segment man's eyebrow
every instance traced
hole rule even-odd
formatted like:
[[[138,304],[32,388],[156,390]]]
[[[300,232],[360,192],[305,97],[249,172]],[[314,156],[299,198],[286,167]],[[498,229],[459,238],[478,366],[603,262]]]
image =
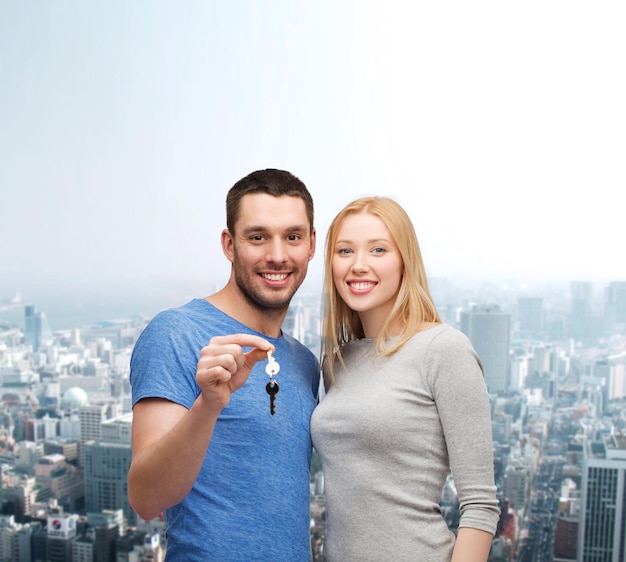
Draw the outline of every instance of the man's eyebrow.
[[[302,224],[304,225],[293,225],[285,229],[285,231],[290,232],[296,232],[309,231],[310,227],[308,225]]]
[[[249,234],[259,232],[263,232],[267,231],[267,227],[262,226],[258,226],[252,225],[242,229],[242,234]]]
[[[266,233],[273,229],[267,226],[257,225],[252,225],[242,229],[242,235],[248,235],[256,233]],[[292,225],[281,229],[281,231],[286,233],[295,232],[302,232],[309,231],[308,225]]]

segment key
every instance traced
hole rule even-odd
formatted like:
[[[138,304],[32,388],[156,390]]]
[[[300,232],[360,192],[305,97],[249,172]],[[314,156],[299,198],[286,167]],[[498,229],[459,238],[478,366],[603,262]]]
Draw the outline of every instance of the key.
[[[268,359],[268,363],[265,369],[267,376],[274,377],[280,370],[280,366],[277,361],[273,358],[271,350],[267,352]]]
[[[270,397],[270,411],[271,415],[275,415],[275,397],[280,389],[278,384],[275,379],[275,375],[279,372],[280,366],[277,361],[273,358],[271,349],[267,351],[268,363],[265,369],[266,373],[269,377],[269,381],[266,386],[266,391]]]
[[[280,389],[278,383],[274,381],[269,381],[266,386],[266,391],[270,397],[270,414],[273,415],[275,414],[275,398]]]

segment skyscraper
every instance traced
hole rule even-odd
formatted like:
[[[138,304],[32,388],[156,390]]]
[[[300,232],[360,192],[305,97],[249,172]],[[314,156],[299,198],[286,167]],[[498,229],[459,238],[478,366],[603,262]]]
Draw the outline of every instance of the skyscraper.
[[[51,510],[47,518],[47,555],[46,560],[49,562],[61,562],[72,559],[73,544],[76,537],[76,524],[79,517],[75,514],[70,514],[64,513],[63,509],[55,505]]]
[[[581,513],[578,539],[577,560],[581,562],[620,562],[626,559],[626,536],[623,530],[626,525],[626,436],[608,435],[601,441],[586,441],[584,449],[581,494]]]
[[[579,281],[575,281],[570,284],[570,332],[573,337],[580,338],[584,338],[590,336],[592,331],[592,308],[593,286],[592,282]]]
[[[106,418],[106,407],[101,404],[87,404],[81,406],[78,412],[80,432],[79,445],[79,465],[84,467],[86,464],[85,456],[86,452],[86,443],[92,440],[99,439],[100,435],[101,424]]]
[[[579,500],[572,500],[561,498],[559,512],[556,523],[555,532],[554,551],[555,559],[562,560],[576,560],[578,536],[580,516],[580,504]]]
[[[490,305],[488,306],[474,306],[470,312],[461,312],[461,331],[466,334],[472,343],[482,362],[486,383],[490,393],[505,392],[510,388],[510,315],[501,311],[498,305]]]
[[[25,321],[25,343],[32,346],[34,351],[38,351],[41,346],[52,340],[52,333],[46,317],[45,313],[37,311],[36,307],[32,305],[27,305],[24,307]]]
[[[517,303],[517,314],[520,334],[526,336],[530,336],[539,334],[543,328],[543,299],[539,297],[519,297]]]
[[[607,329],[611,331],[624,331],[626,328],[626,281],[614,281],[609,284],[605,290],[604,309],[605,307],[605,321]]]
[[[101,512],[105,510],[123,509],[128,524],[133,525],[137,523],[137,518],[128,501],[128,494],[127,477],[131,459],[131,432],[132,414],[126,414],[102,423],[102,434],[100,439],[88,441],[85,445],[85,506],[87,512]]]
[[[592,376],[598,379],[604,379],[604,390],[607,400],[616,400],[626,398],[626,351],[622,353],[598,358],[591,366],[591,372]]]

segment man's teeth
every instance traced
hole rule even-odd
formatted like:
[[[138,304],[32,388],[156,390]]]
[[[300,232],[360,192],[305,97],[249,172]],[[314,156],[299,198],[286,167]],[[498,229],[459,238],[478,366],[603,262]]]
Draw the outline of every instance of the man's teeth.
[[[275,273],[273,274],[263,274],[263,277],[269,280],[274,281],[281,281],[287,278],[287,274],[285,273]]]

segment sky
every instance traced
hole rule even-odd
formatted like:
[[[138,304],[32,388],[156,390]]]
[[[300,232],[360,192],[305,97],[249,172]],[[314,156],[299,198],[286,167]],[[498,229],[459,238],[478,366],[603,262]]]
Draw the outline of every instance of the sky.
[[[622,2],[533,1],[523,2],[416,2],[353,0],[186,1],[28,2],[0,0],[0,298],[40,285],[80,288],[96,285],[157,284],[163,280],[201,280],[210,288],[225,283],[230,268],[219,247],[226,192],[238,179],[259,168],[286,168],[303,180],[314,196],[319,244],[309,278],[320,281],[325,231],[333,216],[350,200],[369,194],[397,198],[413,219],[429,275],[441,277],[607,281],[626,280],[624,192],[626,175],[626,5]]]

